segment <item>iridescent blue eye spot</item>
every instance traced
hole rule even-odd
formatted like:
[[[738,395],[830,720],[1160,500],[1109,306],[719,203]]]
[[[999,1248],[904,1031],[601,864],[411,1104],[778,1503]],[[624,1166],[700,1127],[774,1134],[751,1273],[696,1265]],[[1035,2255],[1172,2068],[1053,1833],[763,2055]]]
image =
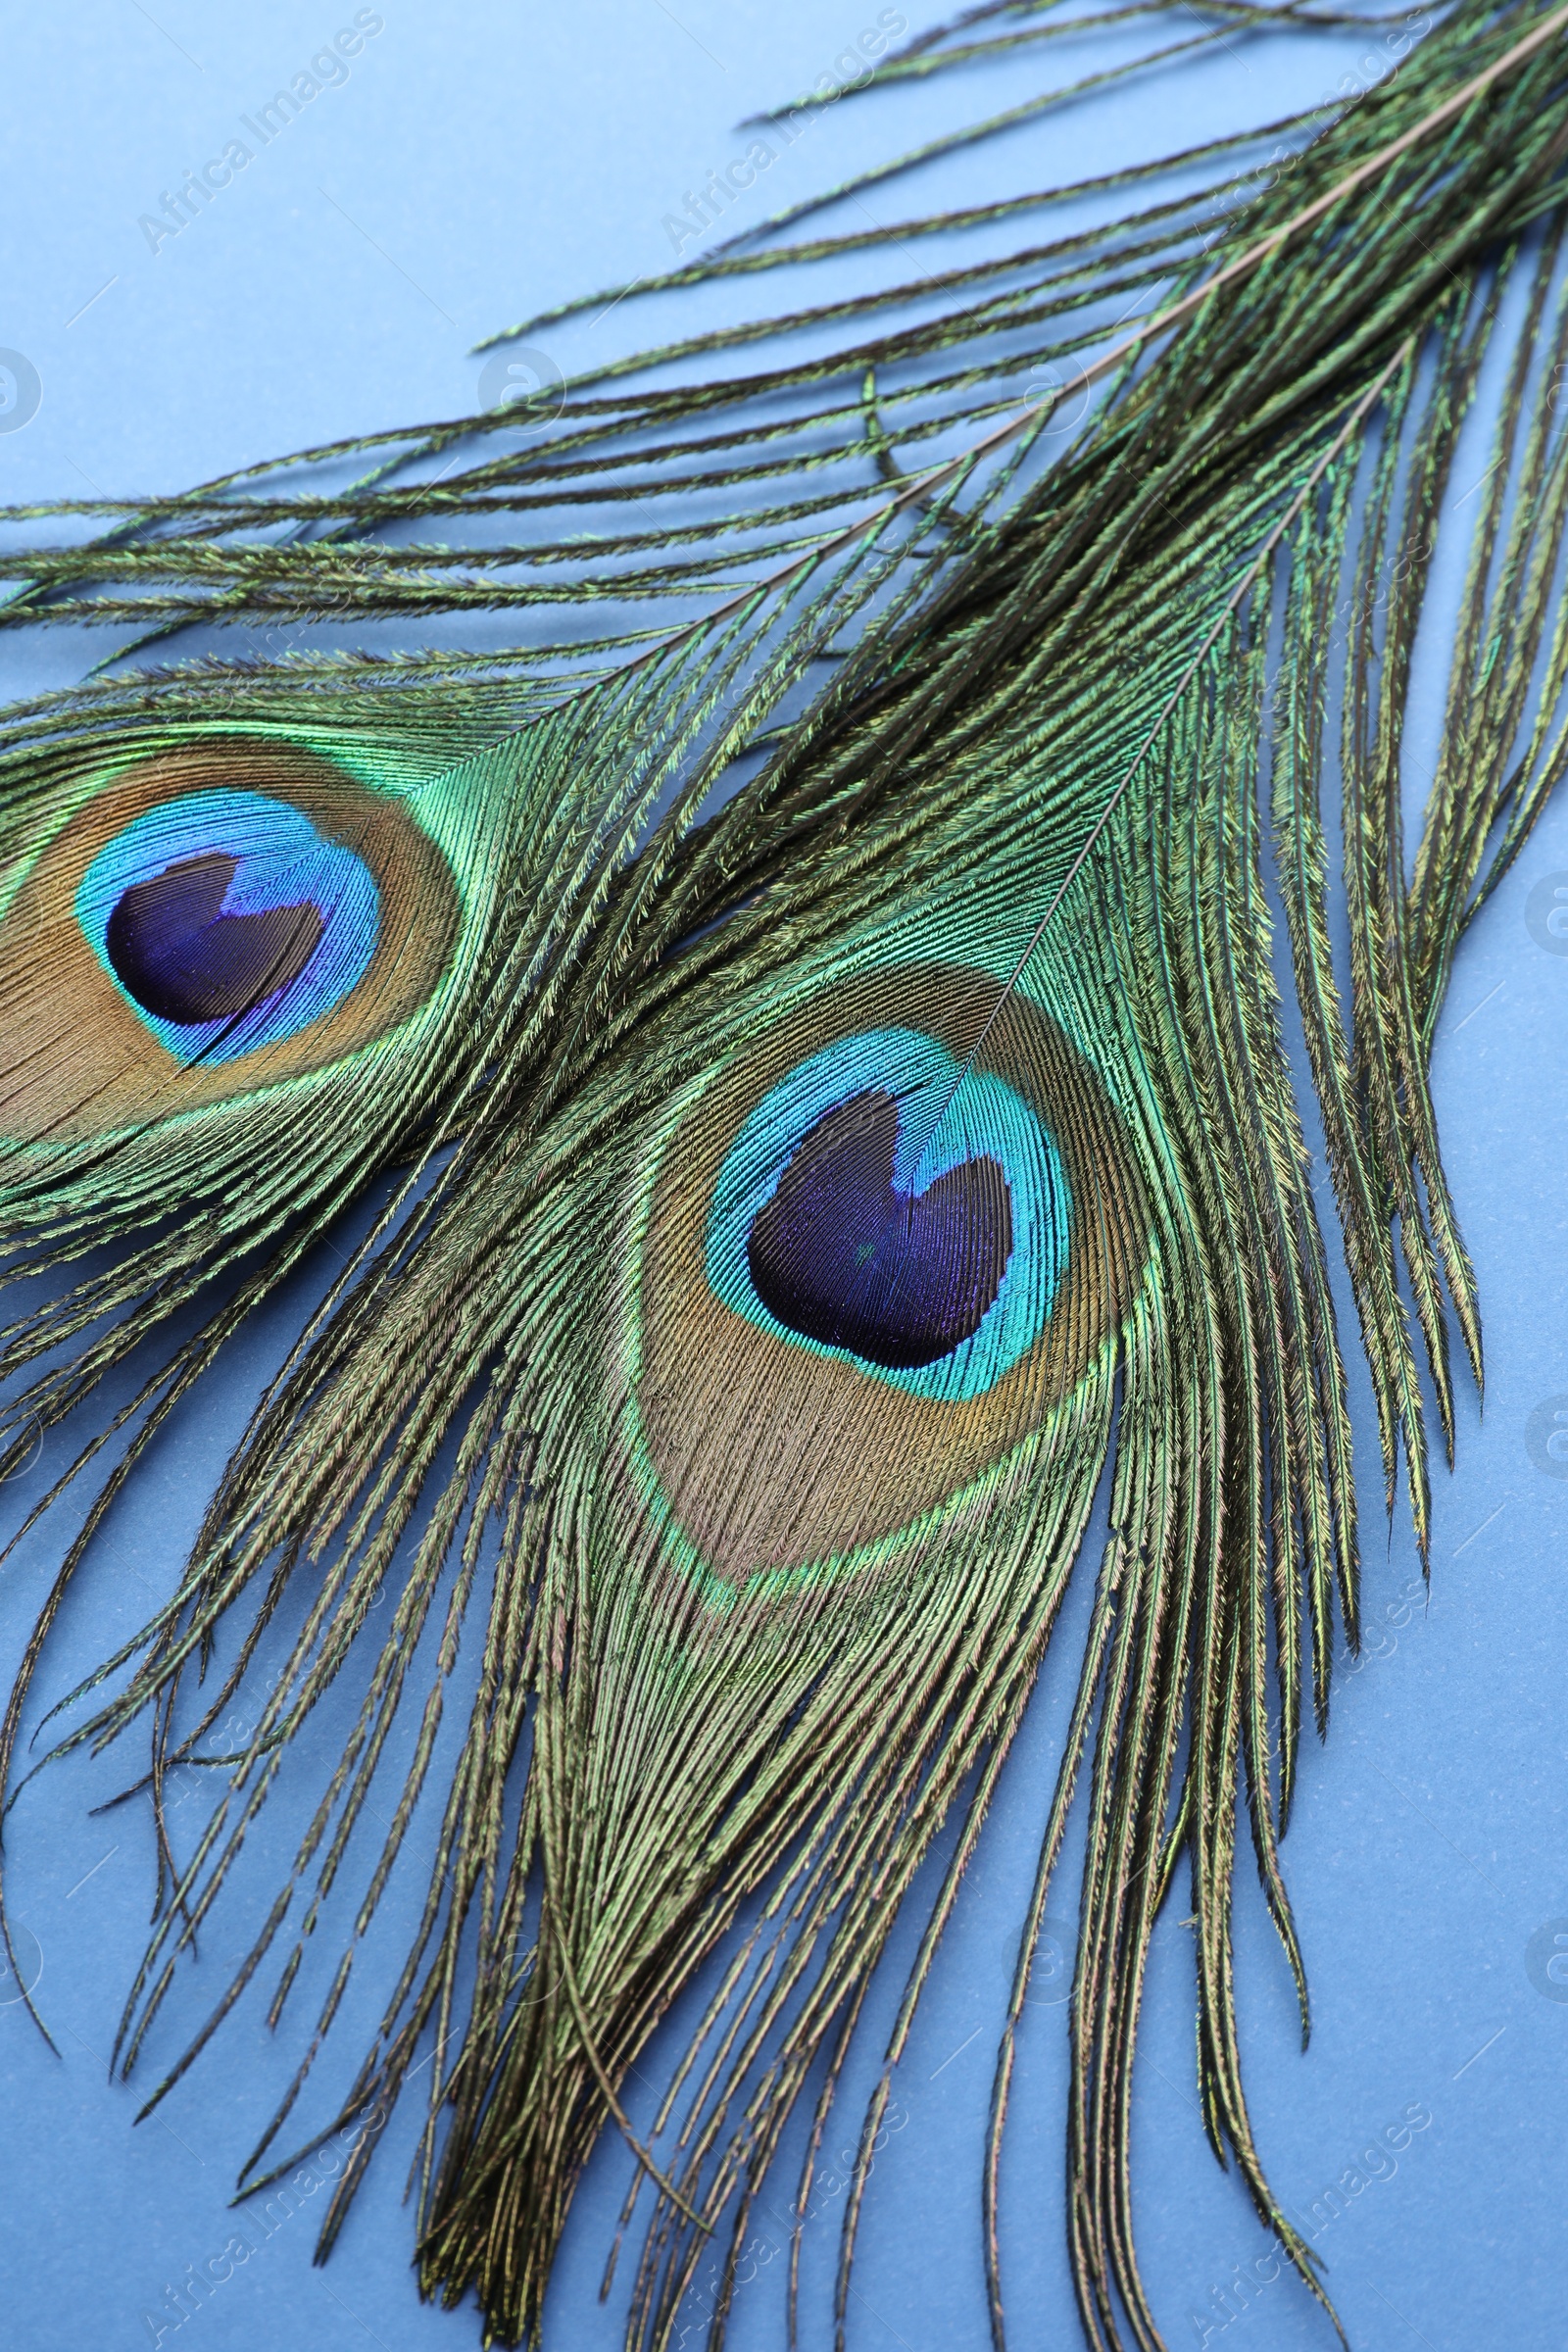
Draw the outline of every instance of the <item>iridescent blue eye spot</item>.
[[[791,1330],[890,1369],[920,1367],[947,1355],[978,1329],[999,1291],[1011,1251],[1010,1197],[1004,1169],[990,1154],[964,1160],[921,1189],[900,1190],[895,1178],[900,1105],[886,1091],[874,1090],[825,1113],[800,1144],[750,1230],[747,1254],[754,1287],[762,1303]]]
[[[1069,1247],[1070,1191],[1057,1144],[1019,1094],[991,1072],[963,1071],[945,1047],[921,1031],[893,1028],[857,1033],[804,1061],[768,1093],[743,1125],[719,1171],[706,1230],[709,1286],[724,1304],[789,1344],[850,1359],[870,1376],[923,1396],[958,1401],[985,1393],[1031,1347],[1050,1317]]]
[[[375,951],[380,894],[368,864],[345,845],[322,837],[305,812],[290,802],[254,792],[215,790],[182,795],[144,812],[110,841],[88,867],[74,897],[75,917],[100,962],[155,1037],[183,1062],[222,1063],[291,1036],[337,1007],[364,975]]]

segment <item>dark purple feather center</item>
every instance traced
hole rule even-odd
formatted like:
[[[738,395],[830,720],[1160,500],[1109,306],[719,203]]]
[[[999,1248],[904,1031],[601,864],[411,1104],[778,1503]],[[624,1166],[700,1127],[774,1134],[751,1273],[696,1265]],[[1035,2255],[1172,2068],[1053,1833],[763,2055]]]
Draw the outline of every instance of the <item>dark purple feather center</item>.
[[[845,1348],[887,1369],[912,1369],[938,1360],[975,1333],[997,1296],[1012,1248],[1011,1205],[1004,1169],[989,1154],[966,1159],[919,1191],[902,1192],[893,1181],[900,1112],[892,1096],[874,1089],[829,1111],[801,1139],[773,1196],[754,1218],[747,1245],[752,1283],[760,1301],[786,1327],[826,1346]]]
[[[236,859],[217,852],[182,860],[123,892],[109,917],[105,943],[110,962],[128,994],[153,1016],[188,1026],[239,1017],[300,977],[323,936],[321,912],[309,901],[247,914],[223,914],[222,902],[236,869]]]

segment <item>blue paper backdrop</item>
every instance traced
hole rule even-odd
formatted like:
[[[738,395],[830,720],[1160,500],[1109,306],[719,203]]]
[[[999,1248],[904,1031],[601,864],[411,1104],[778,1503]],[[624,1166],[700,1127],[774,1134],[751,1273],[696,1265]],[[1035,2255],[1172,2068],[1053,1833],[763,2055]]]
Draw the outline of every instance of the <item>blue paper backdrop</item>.
[[[478,336],[561,298],[668,265],[663,216],[739,147],[737,120],[812,84],[876,12],[867,0],[612,0],[557,11],[387,2],[347,70],[156,253],[137,223],[356,17],[324,0],[221,8],[191,0],[79,0],[70,11],[8,8],[1,106],[10,191],[0,342],[37,372],[37,413],[0,437],[0,499],[172,488],[307,442],[475,405]],[[1411,2107],[1432,2119],[1317,2234],[1333,2293],[1359,2352],[1558,2346],[1565,2330],[1562,2157],[1568,1989],[1549,1970],[1568,1912],[1562,1814],[1568,1780],[1568,1467],[1549,1443],[1568,1404],[1568,945],[1548,919],[1568,885],[1568,804],[1558,804],[1461,954],[1437,1054],[1446,1160],[1480,1279],[1491,1357],[1486,1415],[1465,1396],[1456,1474],[1438,1473],[1431,1606],[1409,1601],[1417,1567],[1402,1518],[1384,1546],[1375,1473],[1367,1478],[1366,1602],[1375,1654],[1336,1688],[1329,1746],[1309,1745],[1286,1858],[1314,1991],[1315,2036],[1300,2054],[1287,1975],[1251,1886],[1242,1885],[1242,2011],[1257,2137],[1283,2198],[1304,2213]],[[123,2352],[158,2341],[213,2352],[472,2345],[475,2320],[418,2304],[400,2194],[416,2119],[398,2115],[329,2268],[312,2269],[312,2210],[303,2207],[176,2329],[167,2290],[226,2244],[231,2176],[289,2077],[298,2041],[270,2036],[253,1997],[150,2122],[102,2065],[145,1936],[153,1852],[142,1806],[88,1814],[134,1774],[131,1753],[51,1768],[11,1813],[5,1850],[21,1943],[61,2054],[51,2055],[14,2000],[0,2004],[0,2334],[21,2352]],[[848,2327],[852,2346],[976,2352],[986,2345],[976,2179],[994,2041],[1084,1612],[1080,1591],[1008,1772],[897,2084],[903,2119],[872,2179]],[[1139,2067],[1137,2205],[1147,2283],[1174,2346],[1327,2347],[1332,2333],[1294,2279],[1223,2293],[1265,2245],[1241,2191],[1208,2155],[1195,2108],[1192,1961],[1179,1899],[1158,1928]],[[45,1680],[57,1697],[169,1590],[210,1483],[331,1254],[253,1333],[158,1451],[64,1615]],[[1357,49],[1235,39],[1175,79],[1140,82],[1023,133],[1034,177],[1057,182],[1317,97]],[[1062,2234],[1063,2009],[1046,1983],[1028,2022],[1004,2172],[1006,2281],[1018,2347],[1076,2343]],[[749,202],[751,218],[956,119],[951,87],[832,115]],[[548,2343],[576,2351],[618,2341],[618,2303],[594,2299],[629,2159],[607,2142],[579,2198],[553,2294]],[[147,2090],[216,1998],[284,1842],[283,1822],[257,1838],[256,1869],[210,1930],[138,2072]],[[423,1883],[407,1868],[337,2030],[339,2073],[359,2051]],[[0,1571],[7,1669],[60,1553],[59,1536],[32,1541]],[[0,645],[7,695],[80,674],[85,648],[68,636]],[[784,2344],[779,2262],[737,2295],[735,2352]],[[831,2341],[832,2203],[806,2234],[807,2346]],[[990,111],[1038,86],[1023,64],[974,79],[959,111]],[[637,339],[618,318],[582,326],[561,359]],[[945,171],[939,192],[962,197],[985,185],[986,160],[969,155]],[[1434,682],[1409,756],[1414,790],[1441,715]],[[327,1706],[302,1745],[329,1759],[346,1718]],[[327,1949],[307,1964],[294,2032],[324,1988]],[[6,1498],[13,1515],[42,1489],[47,1458]],[[0,398],[28,407],[32,376],[15,367]],[[1455,494],[1486,467],[1483,419]],[[1052,1908],[1071,1915],[1070,1864]]]

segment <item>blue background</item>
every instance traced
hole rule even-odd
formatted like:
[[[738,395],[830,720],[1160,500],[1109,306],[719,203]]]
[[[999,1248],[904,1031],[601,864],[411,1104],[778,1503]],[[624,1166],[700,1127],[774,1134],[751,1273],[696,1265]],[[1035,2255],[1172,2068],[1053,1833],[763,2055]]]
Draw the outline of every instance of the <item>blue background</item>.
[[[662,217],[747,141],[735,122],[810,84],[875,13],[865,0],[622,0],[563,10],[390,5],[343,86],[325,91],[181,236],[151,254],[135,223],[353,15],[321,1],[222,9],[191,0],[80,0],[70,11],[6,8],[3,126],[10,184],[0,343],[29,357],[44,387],[38,415],[0,440],[0,499],[170,488],[318,439],[474,406],[477,337],[555,301],[668,264]],[[1533,1936],[1568,1909],[1568,1607],[1562,1575],[1568,1482],[1538,1467],[1526,1439],[1534,1409],[1568,1394],[1568,962],[1525,919],[1532,888],[1568,868],[1568,805],[1557,805],[1460,956],[1436,1059],[1446,1161],[1480,1281],[1490,1356],[1486,1412],[1464,1396],[1456,1474],[1438,1473],[1431,1607],[1400,1605],[1417,1566],[1402,1518],[1385,1547],[1372,1453],[1365,1447],[1367,1663],[1336,1686],[1329,1746],[1309,1745],[1285,1859],[1312,1983],[1315,2035],[1301,2056],[1287,1973],[1245,1869],[1240,1884],[1243,2033],[1258,2141],[1285,2203],[1305,2207],[1412,2101],[1434,2121],[1318,2240],[1342,2316],[1360,2352],[1561,2344],[1565,2330],[1563,2149],[1568,2009],[1526,1965]],[[226,2241],[228,2184],[293,2066],[304,2010],[274,2041],[253,1997],[153,2121],[133,2130],[137,2089],[106,2083],[103,2060],[146,1933],[152,1839],[140,1807],[88,1816],[132,1774],[130,1754],[54,1767],[23,1794],[5,1837],[13,1902],[42,1965],[37,1995],[62,2050],[51,2056],[15,2001],[0,2007],[0,2331],[24,2352],[145,2346],[166,2287]],[[1080,1589],[1004,1782],[896,2087],[907,2117],[871,2181],[848,2329],[852,2346],[982,2352],[978,2162],[994,2042],[1086,1605]],[[1146,2280],[1170,2341],[1258,2351],[1333,2341],[1299,2284],[1283,2277],[1221,2331],[1211,2292],[1265,2244],[1241,2192],[1207,2153],[1195,2106],[1191,1954],[1178,1898],[1157,1931],[1139,2066],[1137,2209]],[[166,2344],[228,2348],[471,2345],[475,2318],[422,2308],[410,2274],[411,2217],[398,2203],[416,2120],[398,2115],[329,2268],[312,2269],[310,2213],[295,2217]],[[161,1446],[67,1609],[44,1680],[56,1697],[171,1588],[204,1495],[311,1289],[281,1299]],[[1174,78],[1134,83],[1021,134],[1031,176],[1058,181],[1315,99],[1355,46],[1236,40]],[[1005,2162],[1005,2280],[1018,2347],[1077,2342],[1061,2233],[1063,2008],[1044,2001],[1029,2017]],[[1039,86],[1019,65],[832,114],[746,201],[759,214],[948,122]],[[578,2202],[553,2292],[547,2342],[576,2350],[618,2341],[617,2306],[594,2295],[628,2159],[605,2144]],[[240,1944],[241,1886],[154,2037],[144,2089],[203,2017]],[[0,1569],[0,1625],[9,1669],[61,1547],[51,1535]],[[84,647],[68,635],[0,640],[8,695],[80,674]],[[778,2266],[740,2291],[730,2328],[736,2352],[784,2343]],[[827,2343],[835,2214],[807,2231],[805,2344]],[[550,343],[561,363],[640,339],[619,316]],[[358,1983],[335,2034],[340,2071],[355,2057],[380,2004]],[[1442,708],[1430,663],[1408,771],[1416,795]],[[960,197],[988,184],[983,153],[944,169],[936,192]],[[1457,497],[1487,465],[1482,419],[1458,470]],[[863,2088],[898,1986],[890,1981],[866,2038]],[[309,1741],[318,1762],[342,1728],[328,1705]],[[396,1898],[405,1928],[423,1877],[405,1868]],[[1052,1910],[1070,1914],[1076,1857],[1068,1857]],[[876,219],[913,208],[882,190]]]

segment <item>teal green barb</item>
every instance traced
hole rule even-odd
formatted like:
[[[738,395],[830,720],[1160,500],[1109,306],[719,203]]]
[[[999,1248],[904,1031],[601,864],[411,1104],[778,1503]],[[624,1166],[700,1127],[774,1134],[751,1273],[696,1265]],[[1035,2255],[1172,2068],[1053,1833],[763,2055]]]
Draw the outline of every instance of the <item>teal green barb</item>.
[[[1319,2292],[1307,2251],[1276,2204],[1253,2144],[1243,2086],[1231,1951],[1239,1826],[1306,2002],[1281,1861],[1304,1716],[1327,1728],[1332,1651],[1358,1590],[1346,1374],[1280,989],[1304,1040],[1390,1501],[1428,1543],[1429,1428],[1451,1444],[1454,1379],[1481,1374],[1475,1288],[1438,1153],[1431,1042],[1459,938],[1528,834],[1566,759],[1568,11],[1463,0],[1381,86],[1327,124],[1269,126],[1289,160],[1253,177],[1245,140],[1077,191],[1098,224],[1063,230],[1049,194],[844,236],[744,242],[676,276],[737,281],[863,257],[865,299],[728,328],[567,386],[559,413],[517,436],[504,415],[305,454],[177,498],[35,511],[5,623],[353,622],[354,655],[179,660],[97,676],[8,715],[0,754],[1,1178],[12,1267],[55,1276],[3,1334],[12,1420],[73,1421],[93,1500],[42,1614],[2,1736],[14,1763],[23,1704],[69,1579],[172,1406],[342,1211],[378,1182],[384,1206],[269,1390],[216,1494],[177,1592],[75,1694],[63,1746],[151,1728],[158,1904],[116,2059],[127,2074],[279,1776],[303,1771],[291,1740],[333,1683],[363,1691],[278,1899],[158,2098],[255,1977],[274,2023],[317,1926],[346,1938],[291,2094],[241,2180],[270,2180],[288,2136],[383,2108],[438,2045],[420,2152],[419,2279],[442,2299],[476,2293],[487,2342],[538,2343],[546,2283],[581,2169],[602,2132],[627,2141],[630,2345],[667,2347],[699,2264],[720,2278],[715,2346],[754,2202],[788,2142],[802,2207],[900,1903],[951,1814],[947,1868],[860,2127],[867,2147],[1102,1488],[1110,1532],[1006,2011],[984,2175],[974,2185],[998,2347],[1007,2339],[998,2206],[1014,2039],[1071,1801],[1088,1829],[1072,2000],[1068,2228],[1080,2311],[1098,2348],[1160,2342],[1136,2264],[1129,2166],[1134,2050],[1151,1931],[1183,1870],[1195,1922],[1197,2075],[1214,2151]],[[480,1651],[415,1943],[340,2116],[293,2114],[431,1771],[461,1629]],[[1412,858],[1400,822],[1400,752],[1436,519],[1484,365],[1506,379],[1452,629],[1446,729]],[[889,59],[879,80],[1046,41],[1070,21],[1047,5],[979,13]],[[164,1814],[165,1776],[272,1669],[193,1848]],[[352,1919],[327,1907],[400,1709],[416,1723],[405,1785]],[[392,655],[375,634],[391,618],[474,615],[472,641]],[[876,273],[981,226],[979,260],[887,285]],[[666,2082],[651,2145],[620,2104],[632,2067]],[[860,2209],[846,2198],[835,2315],[842,2338]],[[679,2052],[660,2029],[699,1981],[711,1996]],[[136,1357],[143,1385],[113,1416],[96,1384]],[[51,535],[63,514],[98,515],[85,551]],[[1214,193],[1248,208],[1212,252]]]

